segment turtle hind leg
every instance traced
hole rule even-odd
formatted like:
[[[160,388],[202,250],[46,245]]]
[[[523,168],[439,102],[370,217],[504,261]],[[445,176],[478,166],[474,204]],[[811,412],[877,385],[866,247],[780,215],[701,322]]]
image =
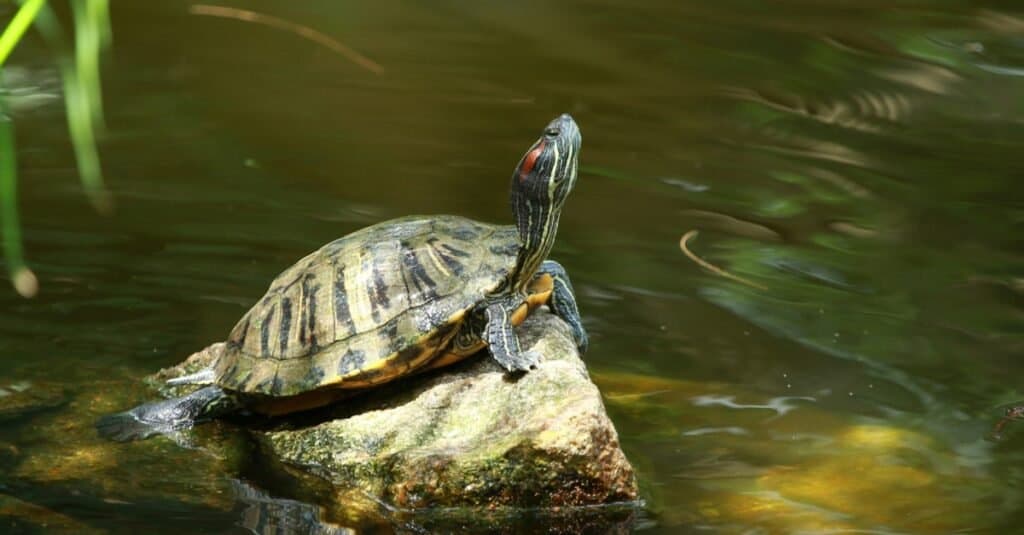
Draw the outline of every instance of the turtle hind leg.
[[[113,441],[122,442],[145,439],[156,434],[165,434],[185,429],[201,422],[239,410],[242,406],[238,398],[215,386],[209,386],[182,397],[143,404],[128,411],[104,416],[97,421],[95,426],[100,436]]]

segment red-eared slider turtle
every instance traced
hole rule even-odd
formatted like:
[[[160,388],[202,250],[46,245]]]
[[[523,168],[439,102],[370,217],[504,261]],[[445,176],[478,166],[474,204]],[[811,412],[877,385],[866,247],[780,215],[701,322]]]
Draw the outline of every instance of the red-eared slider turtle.
[[[511,200],[516,226],[490,225],[455,216],[406,217],[373,225],[325,245],[277,276],[266,294],[234,327],[210,368],[176,382],[208,385],[187,396],[139,406],[129,411],[102,418],[96,426],[102,435],[117,440],[130,440],[185,427],[244,408],[268,414],[288,413],[330,403],[343,391],[381,384],[413,373],[453,363],[484,348],[509,372],[530,370],[541,356],[521,349],[513,328],[534,308],[546,304],[570,325],[581,352],[588,348],[569,278],[559,264],[546,258],[553,245],[563,204],[576,182],[581,136],[573,118],[565,114],[551,121],[519,163],[511,179]]]

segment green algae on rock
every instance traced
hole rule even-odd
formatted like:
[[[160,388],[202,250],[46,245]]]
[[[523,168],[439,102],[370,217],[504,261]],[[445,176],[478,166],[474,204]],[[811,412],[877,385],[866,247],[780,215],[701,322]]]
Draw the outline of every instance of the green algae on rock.
[[[590,379],[567,324],[543,310],[533,313],[517,330],[522,346],[540,352],[545,358],[531,371],[511,377],[491,358],[475,358],[449,369],[432,372],[378,388],[338,404],[330,410],[334,418],[306,428],[254,432],[266,452],[292,468],[324,478],[340,489],[365,493],[390,506],[402,509],[430,507],[539,507],[592,505],[635,501],[638,493],[634,471],[619,446],[617,434],[605,411],[599,391]],[[155,386],[167,379],[202,367],[217,353],[214,345],[176,367],[161,371],[148,381]],[[161,388],[163,395],[181,395],[180,391]]]

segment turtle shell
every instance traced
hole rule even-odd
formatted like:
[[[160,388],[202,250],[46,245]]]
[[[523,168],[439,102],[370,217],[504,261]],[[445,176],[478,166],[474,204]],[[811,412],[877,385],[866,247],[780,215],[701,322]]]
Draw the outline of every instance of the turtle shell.
[[[514,227],[490,225],[455,216],[401,218],[371,226],[331,242],[304,258],[275,278],[266,294],[239,321],[228,338],[225,350],[214,366],[218,385],[234,391],[273,396],[293,396],[325,387],[360,388],[388,381],[422,367],[443,350],[457,333],[467,313],[487,295],[501,285],[515,265],[519,242]]]

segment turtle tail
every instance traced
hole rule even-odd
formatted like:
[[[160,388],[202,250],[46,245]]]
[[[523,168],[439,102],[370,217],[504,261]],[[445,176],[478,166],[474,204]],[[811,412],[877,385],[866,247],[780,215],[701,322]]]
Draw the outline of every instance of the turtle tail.
[[[101,417],[95,425],[100,436],[113,441],[124,442],[144,439],[157,434],[166,434],[189,428],[198,423],[236,411],[243,406],[237,397],[216,386],[208,386],[182,397],[143,404],[127,411]]]

